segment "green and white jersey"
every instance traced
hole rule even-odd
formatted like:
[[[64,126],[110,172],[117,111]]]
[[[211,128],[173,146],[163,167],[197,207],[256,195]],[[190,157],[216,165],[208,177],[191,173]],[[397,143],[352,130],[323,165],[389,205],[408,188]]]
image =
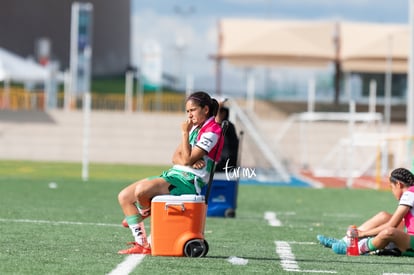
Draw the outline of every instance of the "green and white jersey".
[[[220,158],[220,155],[224,141],[223,139],[220,140],[220,144],[218,144],[219,139],[221,135],[221,127],[215,120],[213,116],[205,122],[201,128],[193,127],[190,132],[189,138],[189,142],[192,148],[196,146],[204,150],[207,154],[204,155],[203,159],[206,164],[202,169],[195,169],[190,166],[174,165],[173,168],[181,171],[190,173],[196,176],[197,185],[203,186],[208,183],[210,175],[213,169],[214,162]]]

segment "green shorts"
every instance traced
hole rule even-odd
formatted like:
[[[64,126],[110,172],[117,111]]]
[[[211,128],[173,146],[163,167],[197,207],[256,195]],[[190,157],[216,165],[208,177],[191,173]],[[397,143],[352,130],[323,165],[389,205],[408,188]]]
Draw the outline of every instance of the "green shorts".
[[[160,177],[167,181],[167,182],[171,184],[170,191],[171,195],[194,194],[198,194],[196,188],[194,184],[195,183],[200,185],[200,182],[196,181],[196,177],[194,174],[186,172],[172,168],[165,171],[160,176],[150,177],[149,179],[157,178]]]

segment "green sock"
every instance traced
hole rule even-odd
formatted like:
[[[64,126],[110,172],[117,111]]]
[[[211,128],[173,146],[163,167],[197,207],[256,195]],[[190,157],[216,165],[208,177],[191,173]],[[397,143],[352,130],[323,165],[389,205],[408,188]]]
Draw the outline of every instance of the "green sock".
[[[126,220],[128,224],[128,225],[132,225],[140,223],[143,219],[141,215],[139,214],[135,214],[137,215],[126,216]]]
[[[369,238],[367,243],[368,245],[368,247],[370,251],[374,251],[377,250],[377,249],[372,242],[373,240],[373,238]]]

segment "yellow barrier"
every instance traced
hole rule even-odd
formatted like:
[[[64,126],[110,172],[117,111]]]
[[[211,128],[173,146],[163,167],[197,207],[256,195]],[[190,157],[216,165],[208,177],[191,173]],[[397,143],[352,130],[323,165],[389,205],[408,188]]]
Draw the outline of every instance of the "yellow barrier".
[[[11,87],[7,90],[1,87],[0,88],[0,109],[21,110],[44,110],[45,104],[45,100],[44,93],[36,91],[30,92],[26,91],[22,88]],[[181,112],[185,109],[184,99],[185,101],[185,94],[173,93],[162,93],[159,98],[155,93],[149,93],[142,96],[142,111]],[[108,94],[92,93],[92,109],[97,110],[106,110],[125,111],[125,96],[121,94]],[[64,96],[63,92],[59,92],[57,96],[57,108],[59,109],[64,108]],[[82,108],[82,100],[74,98],[70,105],[72,109],[78,109]],[[138,103],[136,97],[132,97],[132,106],[133,112],[137,110]],[[158,98],[160,99],[160,103],[157,102]]]
[[[43,105],[44,101],[43,97],[43,93],[33,92],[28,92],[21,88],[10,88],[6,91],[4,88],[0,88],[0,109],[20,110],[43,109]]]

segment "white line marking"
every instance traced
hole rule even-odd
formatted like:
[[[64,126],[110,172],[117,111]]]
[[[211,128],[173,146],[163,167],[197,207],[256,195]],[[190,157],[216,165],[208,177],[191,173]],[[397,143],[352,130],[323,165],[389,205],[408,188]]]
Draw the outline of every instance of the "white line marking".
[[[295,257],[291,250],[291,249],[290,245],[286,242],[282,241],[275,241],[276,247],[276,252],[279,256],[281,260],[281,264],[283,269],[286,270],[300,270],[300,269],[295,259]]]
[[[116,224],[98,223],[78,222],[64,221],[60,221],[40,220],[20,219],[4,219],[0,218],[0,222],[7,222],[26,223],[32,223],[47,224],[62,225],[60,224],[69,225],[85,225],[100,226],[115,227],[119,227],[123,226],[120,224]]]
[[[126,257],[124,261],[118,265],[115,269],[111,271],[108,275],[126,275],[133,271],[138,264],[144,259],[145,255],[141,254],[134,254]]]
[[[4,222],[11,223],[9,222],[22,223],[48,224],[58,225],[62,225],[62,224],[66,225],[97,226],[116,227],[120,227],[123,225],[119,224],[95,223],[76,222],[66,221],[59,221],[41,220],[19,219],[6,219],[0,218],[0,222]],[[142,261],[145,255],[141,254],[133,254],[135,255],[130,255],[113,270],[108,274],[113,275],[126,275],[133,271],[138,264]]]
[[[383,273],[383,275],[414,275],[414,273]]]
[[[236,256],[231,256],[226,260],[230,263],[234,265],[247,265],[248,263],[248,259],[240,258]]]
[[[281,221],[277,219],[276,214],[277,213],[270,211],[268,211],[264,213],[264,220],[265,218],[268,222],[270,226],[276,227],[280,227],[282,225]]]
[[[279,256],[281,260],[281,265],[283,269],[284,270],[290,272],[312,273],[333,273],[331,274],[337,273],[336,271],[322,270],[301,270],[296,260],[294,255],[288,242],[282,241],[275,241],[276,248],[276,252]]]

